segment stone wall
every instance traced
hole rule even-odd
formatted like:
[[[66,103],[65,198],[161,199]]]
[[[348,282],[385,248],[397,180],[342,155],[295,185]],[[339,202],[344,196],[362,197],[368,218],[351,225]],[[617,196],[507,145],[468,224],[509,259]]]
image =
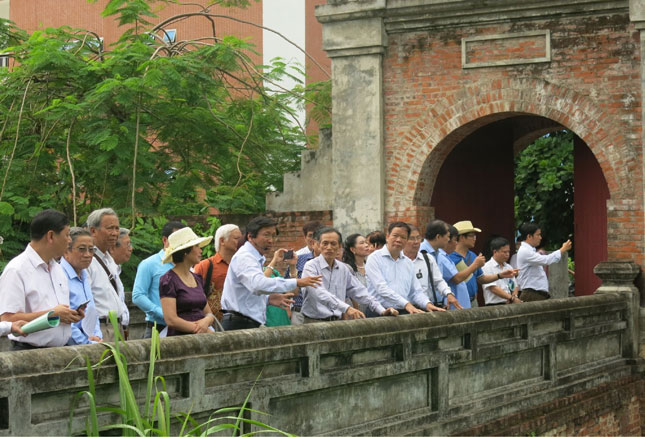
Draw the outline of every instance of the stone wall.
[[[482,425],[539,408],[540,417],[545,417],[553,408],[576,404],[577,400],[557,401],[578,393],[589,393],[589,400],[609,383],[630,412],[643,399],[642,386],[629,386],[628,379],[642,376],[632,330],[637,329],[630,317],[633,300],[625,294],[608,293],[586,297],[458,311],[235,332],[164,339],[156,372],[165,376],[174,411],[190,411],[201,419],[217,408],[240,405],[253,386],[258,375],[263,372],[250,397],[251,407],[273,414],[253,417],[293,433],[304,435],[338,434],[438,434],[463,433]],[[76,393],[87,387],[87,372],[81,362],[69,363],[87,354],[96,363],[104,347],[97,345],[0,354],[0,435],[53,435],[66,433],[70,402]],[[141,400],[146,377],[149,341],[139,340],[128,343],[131,381]],[[101,402],[118,400],[115,367],[106,362],[97,375],[98,392]],[[566,432],[577,432],[597,417],[598,410],[578,410],[578,418]],[[83,409],[73,427],[79,431],[83,425]],[[108,423],[113,419],[103,414],[101,423]],[[613,420],[623,421],[617,409]],[[509,421],[503,429],[516,430]],[[630,387],[620,392],[618,383]],[[484,433],[497,432],[489,426]]]

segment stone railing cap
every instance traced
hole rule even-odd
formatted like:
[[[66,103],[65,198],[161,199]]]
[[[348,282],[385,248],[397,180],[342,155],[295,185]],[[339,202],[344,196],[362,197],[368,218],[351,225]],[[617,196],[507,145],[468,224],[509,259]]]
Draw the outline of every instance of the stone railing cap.
[[[594,273],[605,283],[609,282],[614,283],[633,283],[640,271],[640,266],[632,262],[606,261],[600,263],[594,267]]]

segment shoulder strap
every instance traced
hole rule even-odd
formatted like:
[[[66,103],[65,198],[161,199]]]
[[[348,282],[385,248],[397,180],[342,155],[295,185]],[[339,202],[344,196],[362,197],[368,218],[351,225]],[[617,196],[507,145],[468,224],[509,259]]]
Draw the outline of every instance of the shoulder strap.
[[[97,253],[94,253],[94,257],[102,267],[107,275],[110,282],[115,292],[118,296],[118,290],[116,282],[114,276],[106,265],[103,261],[98,255]]]
[[[428,278],[429,284],[432,290],[434,300],[433,304],[435,304],[439,303],[436,292],[433,277],[432,270],[426,249],[421,251],[427,267],[428,273]]]
[[[209,265],[207,271],[206,278],[205,276],[204,292],[207,298],[211,293],[211,281],[213,269],[213,264],[212,260],[208,257]]]

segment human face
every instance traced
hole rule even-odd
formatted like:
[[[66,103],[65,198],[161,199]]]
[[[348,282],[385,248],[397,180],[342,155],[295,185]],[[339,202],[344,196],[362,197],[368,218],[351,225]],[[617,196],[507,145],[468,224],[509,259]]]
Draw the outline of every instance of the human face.
[[[339,237],[335,232],[328,232],[321,235],[319,245],[321,254],[330,265],[331,265],[338,254],[340,246]]]
[[[442,235],[437,235],[433,241],[433,244],[432,244],[435,249],[443,249],[445,250],[448,245],[450,241],[450,235],[448,231],[447,231]]]
[[[386,242],[389,250],[392,255],[398,256],[405,246],[407,242],[409,237],[407,229],[400,227],[396,227],[387,235]]]
[[[249,236],[249,240],[254,247],[263,255],[268,255],[270,252],[273,245],[273,242],[277,235],[277,230],[275,226],[261,228],[258,232],[256,237]]]
[[[108,250],[114,248],[119,235],[120,230],[118,217],[115,215],[104,215],[101,220],[99,228],[90,227],[90,231],[94,239],[94,244],[103,252]]]
[[[477,234],[473,232],[469,232],[471,233],[464,234],[460,236],[460,242],[461,242],[469,249],[473,249],[475,246],[476,241],[477,237]]]
[[[457,246],[457,241],[455,236],[451,238],[449,234],[447,234],[448,236],[448,240],[444,248],[445,252],[449,254],[455,251]]]
[[[542,239],[541,229],[538,229],[535,233],[526,237],[526,242],[533,247],[538,247]]]
[[[413,259],[415,258],[419,250],[421,242],[421,238],[418,230],[412,230],[405,246],[404,250],[405,254]]]
[[[191,251],[185,255],[184,260],[188,265],[193,266],[201,261],[202,257],[202,248],[198,246],[200,245],[197,245],[193,246]]]
[[[229,238],[225,240],[220,242],[220,251],[223,249],[232,253],[237,252],[239,245],[240,240],[243,238],[241,231],[239,229],[235,229],[230,233]]]
[[[91,263],[93,258],[94,248],[93,240],[91,236],[81,235],[76,238],[70,250],[69,246],[64,255],[65,258],[78,274],[84,269],[88,268]]]
[[[354,247],[350,249],[354,254],[356,256],[363,257],[367,257],[370,252],[370,248],[364,236],[358,236],[355,241]]]
[[[70,226],[65,226],[61,231],[57,233],[53,231],[48,232],[50,240],[52,244],[53,254],[52,258],[59,258],[64,255],[68,248],[71,243],[70,232]]]
[[[110,254],[111,254],[116,264],[119,265],[126,263],[130,258],[133,250],[130,239],[129,235],[125,235],[119,240],[120,244],[117,248],[117,246],[110,250]]]
[[[510,257],[510,245],[506,245],[502,247],[499,250],[493,251],[493,257],[497,263],[502,264],[507,262]]]
[[[313,251],[313,246],[315,241],[314,237],[314,233],[313,231],[309,231],[305,236],[305,241],[307,246],[310,251]]]

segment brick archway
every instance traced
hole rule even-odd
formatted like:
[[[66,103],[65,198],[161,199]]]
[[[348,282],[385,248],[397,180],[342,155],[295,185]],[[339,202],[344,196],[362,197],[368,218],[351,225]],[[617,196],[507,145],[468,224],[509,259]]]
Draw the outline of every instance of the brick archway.
[[[552,120],[575,133],[589,146],[603,171],[612,199],[633,198],[633,181],[624,162],[626,156],[636,156],[625,136],[621,133],[623,124],[620,120],[603,111],[590,99],[574,91],[537,79],[499,79],[467,87],[428,108],[425,115],[401,136],[402,142],[398,145],[385,146],[391,154],[394,148],[403,156],[412,157],[408,164],[388,167],[386,174],[388,193],[386,200],[386,218],[397,215],[406,217],[412,221],[422,223],[432,214],[429,203],[436,176],[445,158],[458,143],[475,130],[492,122],[520,115],[536,115]]]

